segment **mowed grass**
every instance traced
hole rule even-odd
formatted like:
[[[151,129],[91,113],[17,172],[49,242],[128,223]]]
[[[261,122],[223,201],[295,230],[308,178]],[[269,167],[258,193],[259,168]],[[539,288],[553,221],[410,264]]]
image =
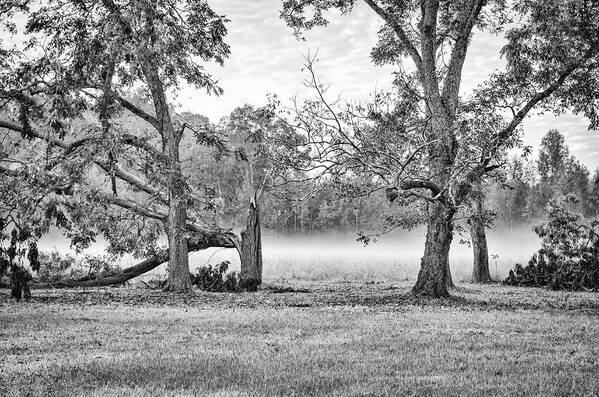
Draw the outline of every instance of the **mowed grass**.
[[[0,394],[10,396],[175,396],[184,395],[232,396],[309,395],[321,396],[402,395],[588,395],[599,395],[599,295],[494,286],[461,285],[452,299],[439,301],[413,298],[409,293],[410,283],[307,283],[285,284],[299,292],[282,292],[274,287],[254,293],[226,294],[197,292],[180,296],[136,288],[118,288],[82,291],[34,291],[34,302],[18,303],[8,300],[8,291],[0,291]]]

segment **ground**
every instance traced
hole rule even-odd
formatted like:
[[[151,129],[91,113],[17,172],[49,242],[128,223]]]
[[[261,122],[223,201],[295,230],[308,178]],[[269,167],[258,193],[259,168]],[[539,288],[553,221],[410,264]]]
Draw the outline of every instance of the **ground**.
[[[197,292],[183,295],[170,295],[154,290],[132,287],[70,291],[35,290],[33,302],[19,303],[9,300],[9,291],[0,289],[0,395],[130,396],[201,395],[217,396],[326,395],[340,396],[419,395],[599,395],[599,293],[552,292],[541,289],[461,284],[452,299],[439,301],[413,298],[409,293],[410,283],[366,282],[280,282],[255,293],[226,294]]]

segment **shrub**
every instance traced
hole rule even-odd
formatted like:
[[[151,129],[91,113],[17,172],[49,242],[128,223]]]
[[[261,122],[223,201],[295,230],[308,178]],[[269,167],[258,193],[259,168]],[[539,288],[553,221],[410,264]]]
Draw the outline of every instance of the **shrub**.
[[[40,281],[47,282],[54,282],[66,279],[72,277],[77,260],[70,255],[63,256],[56,251],[49,253],[43,252],[39,254],[39,261],[40,265],[37,274]]]
[[[86,256],[83,258],[76,258],[68,254],[63,256],[58,251],[53,251],[49,253],[43,252],[39,254],[37,274],[39,281],[46,282],[55,282],[70,279],[75,279],[88,276],[98,277],[118,270],[118,266],[104,257],[98,256]]]
[[[10,275],[11,297],[19,301],[24,297],[27,301],[32,297],[28,285],[32,278],[30,272],[24,267],[23,262],[26,257],[30,266],[34,271],[39,268],[38,252],[36,242],[31,239],[31,234],[27,228],[13,228],[9,239],[3,232],[4,224],[0,221],[0,283],[5,275]],[[9,240],[9,245],[5,248],[1,243],[5,240]]]
[[[239,291],[239,275],[235,272],[227,272],[231,262],[225,261],[213,267],[211,265],[203,266],[198,269],[197,275],[192,275],[192,283],[202,290],[213,292],[235,292]]]
[[[537,226],[534,231],[542,238],[542,248],[534,254],[526,266],[516,264],[504,283],[510,285],[548,287],[555,290],[599,290],[599,236],[598,232],[599,220],[593,220],[587,224],[583,223],[581,214],[573,211],[569,207],[577,201],[573,196],[567,196],[560,202],[551,202],[549,210],[549,218],[547,223]]]

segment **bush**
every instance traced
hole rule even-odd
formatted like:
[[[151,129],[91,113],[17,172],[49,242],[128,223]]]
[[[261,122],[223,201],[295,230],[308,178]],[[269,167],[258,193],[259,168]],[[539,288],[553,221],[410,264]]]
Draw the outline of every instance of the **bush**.
[[[36,242],[31,240],[32,235],[28,229],[24,228],[13,228],[10,234],[10,239],[3,232],[5,225],[4,221],[0,217],[0,284],[5,275],[10,275],[11,297],[19,301],[24,297],[27,301],[31,298],[31,294],[28,284],[32,278],[30,272],[23,266],[23,260],[26,258],[29,262],[30,267],[35,270],[39,269],[38,252]],[[5,248],[1,243],[5,240],[9,240],[9,245]]]
[[[116,266],[103,257],[97,256],[89,256],[79,259],[67,254],[63,256],[55,250],[50,253],[41,252],[38,259],[39,265],[37,272],[38,280],[44,282],[55,282],[70,279],[75,279],[91,275],[96,277],[100,277],[104,274],[110,273],[118,270],[118,266]]]
[[[542,240],[542,248],[533,255],[527,266],[516,264],[504,283],[510,285],[548,287],[555,290],[599,290],[599,236],[598,232],[599,220],[594,220],[587,224],[583,223],[581,214],[568,208],[578,200],[571,196],[567,196],[560,202],[551,202],[549,210],[549,222],[536,227],[535,231]]]
[[[213,267],[210,265],[199,267],[197,275],[192,275],[192,283],[202,290],[212,292],[235,292],[239,291],[239,275],[235,272],[227,272],[231,262],[225,261]]]
[[[69,255],[63,256],[56,251],[49,253],[43,252],[39,254],[39,261],[40,265],[37,274],[40,281],[45,282],[56,282],[71,277],[76,260],[75,258]]]

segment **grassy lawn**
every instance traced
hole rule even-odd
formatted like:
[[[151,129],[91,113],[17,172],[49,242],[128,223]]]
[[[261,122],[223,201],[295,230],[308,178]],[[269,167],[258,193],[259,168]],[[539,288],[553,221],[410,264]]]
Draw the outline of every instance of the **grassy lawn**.
[[[290,395],[460,395],[599,395],[599,294],[553,292],[537,289],[510,288],[497,285],[482,286],[462,285],[451,300],[434,301],[411,298],[408,283],[331,283],[289,284],[301,293],[266,289],[254,294],[214,294],[197,292],[187,295],[170,296],[157,291],[131,288],[79,291],[34,291],[34,300],[28,304],[9,301],[7,290],[0,291],[0,395],[130,396],[199,395],[219,396]]]

